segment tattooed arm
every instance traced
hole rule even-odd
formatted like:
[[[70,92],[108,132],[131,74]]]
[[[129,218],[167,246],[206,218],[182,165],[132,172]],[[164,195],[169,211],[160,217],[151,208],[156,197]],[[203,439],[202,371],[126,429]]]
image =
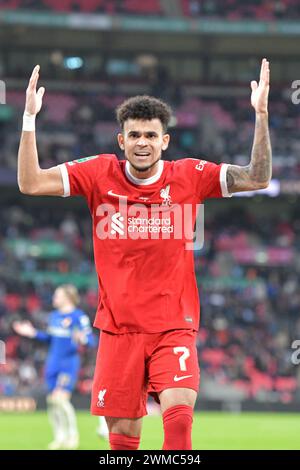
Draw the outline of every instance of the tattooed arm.
[[[272,155],[268,124],[268,104],[269,82],[270,73],[269,68],[269,62],[265,59],[263,59],[261,68],[259,84],[255,81],[251,82],[252,93],[251,96],[251,103],[255,110],[256,114],[255,131],[250,163],[246,166],[229,165],[227,171],[227,186],[229,193],[252,190],[262,189],[268,187],[272,172]]]

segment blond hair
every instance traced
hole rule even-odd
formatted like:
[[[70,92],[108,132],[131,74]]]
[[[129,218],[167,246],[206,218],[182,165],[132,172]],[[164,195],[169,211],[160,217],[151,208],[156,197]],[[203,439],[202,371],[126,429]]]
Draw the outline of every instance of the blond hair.
[[[77,306],[79,304],[80,300],[79,292],[75,286],[71,284],[62,284],[64,285],[60,285],[59,288],[62,289],[68,298],[73,304]]]

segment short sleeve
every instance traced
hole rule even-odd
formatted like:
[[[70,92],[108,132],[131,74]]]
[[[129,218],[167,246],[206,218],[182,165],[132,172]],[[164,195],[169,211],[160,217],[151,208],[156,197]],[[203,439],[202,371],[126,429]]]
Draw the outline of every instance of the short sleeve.
[[[97,173],[99,162],[99,155],[94,156],[82,158],[75,160],[59,165],[62,177],[63,182],[64,192],[63,197],[74,196],[78,195],[87,196],[91,193],[95,182],[97,178]]]
[[[205,199],[212,198],[230,197],[233,195],[228,192],[226,179],[228,164],[223,163],[221,164],[217,164],[205,160],[193,159],[189,159],[192,163],[189,164],[194,168],[191,169],[193,181],[194,181],[195,193],[197,197],[200,201],[204,201]]]

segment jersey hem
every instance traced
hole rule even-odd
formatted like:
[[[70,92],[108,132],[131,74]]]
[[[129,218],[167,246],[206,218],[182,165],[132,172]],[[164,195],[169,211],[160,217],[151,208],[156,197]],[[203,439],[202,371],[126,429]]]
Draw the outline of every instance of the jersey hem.
[[[154,334],[165,333],[169,331],[180,330],[199,331],[199,328],[183,326],[163,328],[158,330],[144,331],[146,330],[131,330],[123,331],[115,330],[104,328],[99,325],[94,324],[93,326],[98,329],[107,333],[115,335],[128,334],[136,333],[141,334]]]

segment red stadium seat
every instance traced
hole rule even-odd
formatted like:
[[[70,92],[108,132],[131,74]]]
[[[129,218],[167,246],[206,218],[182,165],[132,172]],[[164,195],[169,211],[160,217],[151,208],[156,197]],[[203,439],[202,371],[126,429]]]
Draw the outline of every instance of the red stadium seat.
[[[19,310],[21,306],[21,298],[19,294],[17,293],[10,293],[12,294],[8,294],[4,295],[4,304],[8,311],[11,312],[15,312]]]
[[[252,395],[255,396],[259,391],[264,390],[271,391],[273,388],[273,380],[268,374],[259,372],[257,370],[253,370],[250,377],[251,381],[251,387]]]
[[[67,11],[71,9],[71,6],[72,0],[44,0],[44,4],[48,6],[51,9],[58,11]]]
[[[211,349],[207,348],[202,351],[201,355],[201,359],[206,362],[208,363],[215,368],[217,368],[224,364],[226,359],[226,355],[224,351],[221,349]]]
[[[292,377],[277,377],[274,382],[275,388],[275,390],[280,392],[287,391],[291,392],[296,390],[297,386],[297,382],[296,378]]]
[[[124,0],[123,5],[123,9],[129,13],[142,13],[159,14],[161,11],[160,1],[158,0],[149,0],[142,2],[144,1],[136,0]]]

